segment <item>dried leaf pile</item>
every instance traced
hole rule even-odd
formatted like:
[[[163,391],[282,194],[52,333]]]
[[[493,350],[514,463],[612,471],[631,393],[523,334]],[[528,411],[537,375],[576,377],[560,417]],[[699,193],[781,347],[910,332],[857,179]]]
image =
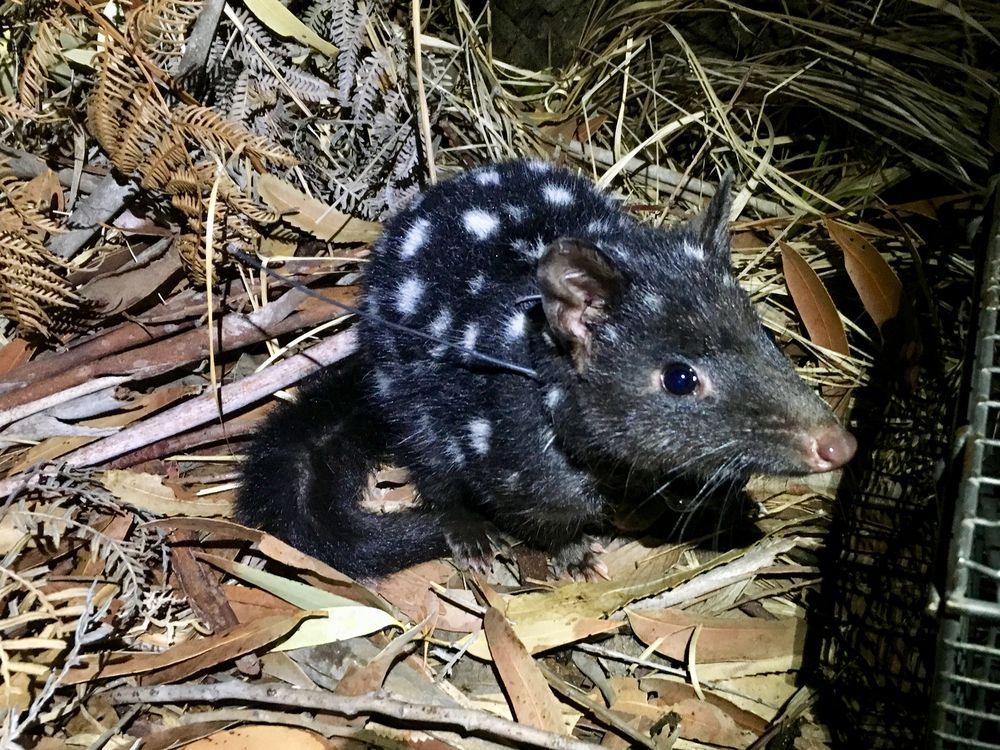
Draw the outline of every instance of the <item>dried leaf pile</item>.
[[[276,0],[157,0],[135,5],[0,0],[0,121],[0,498],[0,713],[2,746],[193,748],[341,745],[467,747],[827,747],[838,733],[824,718],[811,639],[835,497],[864,482],[849,475],[752,482],[753,518],[707,506],[678,525],[710,532],[673,543],[616,539],[603,555],[610,580],[586,583],[548,580],[544,558],[527,550],[497,562],[488,581],[436,560],[365,587],[273,538],[228,521],[244,440],[278,397],[309,373],[350,353],[354,345],[348,306],[381,221],[409,199],[424,181],[488,160],[533,154],[579,168],[651,223],[673,222],[699,208],[727,168],[737,173],[734,266],[780,344],[838,411],[861,424],[867,391],[952,394],[958,390],[975,262],[953,238],[984,186],[993,146],[985,136],[987,102],[998,94],[1000,15],[992,2],[883,4],[871,2],[782,4],[596,2],[565,68],[521,69],[492,56],[489,18],[459,0],[431,5],[325,0],[284,5]],[[371,483],[371,501],[387,508],[413,497],[404,477],[388,469]],[[326,298],[311,297],[238,261],[252,255]]]

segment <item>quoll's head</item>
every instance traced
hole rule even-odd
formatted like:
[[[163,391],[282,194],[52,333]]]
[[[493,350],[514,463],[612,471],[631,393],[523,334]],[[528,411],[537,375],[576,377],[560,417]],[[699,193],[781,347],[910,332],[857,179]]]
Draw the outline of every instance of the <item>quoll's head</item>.
[[[656,471],[683,469],[691,474],[740,473],[804,474],[831,471],[847,463],[855,453],[856,442],[812,389],[799,377],[765,331],[748,297],[731,273],[729,227],[731,181],[727,177],[704,214],[685,225],[666,230],[634,226],[613,237],[565,237],[550,243],[539,262],[538,273],[546,322],[576,394],[568,439],[580,449],[626,465]]]

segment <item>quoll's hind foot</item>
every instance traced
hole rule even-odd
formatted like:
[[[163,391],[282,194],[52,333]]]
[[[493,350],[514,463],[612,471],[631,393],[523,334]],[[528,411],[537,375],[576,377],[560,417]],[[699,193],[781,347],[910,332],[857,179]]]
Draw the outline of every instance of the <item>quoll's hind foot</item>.
[[[556,551],[550,558],[550,564],[554,573],[558,577],[568,576],[577,581],[592,581],[607,580],[609,576],[608,567],[598,557],[606,551],[599,540],[589,535],[585,535],[578,540],[570,543]]]
[[[473,523],[464,523],[459,526],[445,530],[445,537],[456,566],[463,570],[473,571],[485,576],[491,572],[494,560],[497,556],[511,557],[510,547],[499,530],[489,522],[482,521]]]

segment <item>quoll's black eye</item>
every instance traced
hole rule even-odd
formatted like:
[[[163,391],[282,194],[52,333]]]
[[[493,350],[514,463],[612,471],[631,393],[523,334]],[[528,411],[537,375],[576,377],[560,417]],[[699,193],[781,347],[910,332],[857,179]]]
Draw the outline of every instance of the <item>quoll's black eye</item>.
[[[680,396],[688,395],[695,391],[699,382],[698,375],[692,367],[684,363],[673,363],[665,367],[662,374],[663,387],[672,394]]]

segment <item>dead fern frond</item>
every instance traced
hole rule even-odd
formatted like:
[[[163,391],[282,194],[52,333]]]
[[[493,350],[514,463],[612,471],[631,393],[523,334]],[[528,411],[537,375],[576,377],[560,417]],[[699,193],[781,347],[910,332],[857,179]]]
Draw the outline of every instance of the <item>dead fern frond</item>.
[[[5,198],[6,202],[0,202],[0,229],[21,233],[29,232],[36,233],[55,233],[63,231],[61,225],[44,214],[26,198],[23,191],[24,183],[9,174],[5,174],[2,170],[2,162],[0,162],[0,197]]]
[[[242,214],[252,221],[262,225],[274,224],[282,220],[279,212],[259,205],[239,189],[235,183],[227,178],[220,184],[219,195],[231,209]]]
[[[192,166],[191,159],[187,146],[172,130],[164,135],[155,151],[146,162],[142,184],[147,188],[163,190],[168,193],[175,192],[168,187],[178,171],[187,170]]]
[[[191,192],[176,192],[171,197],[171,202],[174,207],[188,218],[198,218],[203,215],[205,208],[203,200],[199,194]]]
[[[182,55],[187,41],[189,27],[200,12],[204,4],[203,0],[153,0],[139,8],[130,18],[128,38],[145,57],[164,70],[170,71]]]
[[[203,284],[205,280],[204,267],[204,237],[193,232],[189,232],[179,236],[174,245],[188,273],[196,283]]]
[[[41,109],[42,95],[48,84],[47,71],[61,59],[62,53],[59,37],[59,32],[71,29],[64,15],[58,13],[52,17],[40,20],[35,26],[35,38],[25,57],[18,85],[18,93],[21,104],[36,110]]]
[[[314,29],[337,45],[340,51],[336,64],[337,68],[338,99],[342,105],[349,105],[352,90],[355,86],[355,78],[365,42],[365,31],[369,18],[368,10],[355,0],[319,0],[312,4],[304,20]]]
[[[215,171],[215,164],[203,163],[177,170],[164,185],[164,191],[174,196],[175,205],[187,215],[201,215],[202,209],[192,212],[185,210],[184,206],[176,203],[177,199],[181,198],[186,194],[197,195],[198,206],[201,206],[201,196],[203,192],[207,192],[210,188]]]
[[[258,235],[242,217],[228,208],[221,200],[216,205],[216,210],[212,240],[214,249],[215,268],[221,267],[228,259],[221,249],[225,246],[234,246],[245,251],[249,250],[250,241]],[[188,222],[192,231],[181,235],[175,243],[176,247],[188,274],[196,284],[205,284],[205,237],[207,226],[203,214],[198,217],[191,216]]]
[[[52,332],[54,309],[72,310],[77,308],[81,301],[69,283],[54,269],[62,267],[61,261],[36,239],[25,233],[0,232],[0,310],[1,314],[17,323],[22,330],[46,337]]]
[[[40,112],[24,105],[13,97],[7,96],[0,96],[0,122],[4,123],[8,126],[20,121],[39,121],[52,120],[58,116],[53,112]]]
[[[172,135],[170,131],[168,110],[161,102],[158,95],[151,86],[145,84],[134,89],[130,100],[120,115],[122,127],[117,137],[116,150],[108,153],[118,168],[127,173],[139,173],[145,182],[147,168],[151,156],[161,148],[165,139]]]
[[[227,120],[210,108],[191,105],[180,105],[173,109],[173,122],[178,131],[218,158],[223,163],[227,163],[235,153],[245,153],[282,166],[292,166],[298,163],[297,159],[287,150],[251,133],[241,124]]]
[[[146,85],[145,80],[132,60],[113,46],[100,53],[96,59],[96,82],[87,100],[87,123],[90,130],[106,153],[114,160],[114,156],[119,150],[118,136],[123,128],[122,112],[136,89]]]

